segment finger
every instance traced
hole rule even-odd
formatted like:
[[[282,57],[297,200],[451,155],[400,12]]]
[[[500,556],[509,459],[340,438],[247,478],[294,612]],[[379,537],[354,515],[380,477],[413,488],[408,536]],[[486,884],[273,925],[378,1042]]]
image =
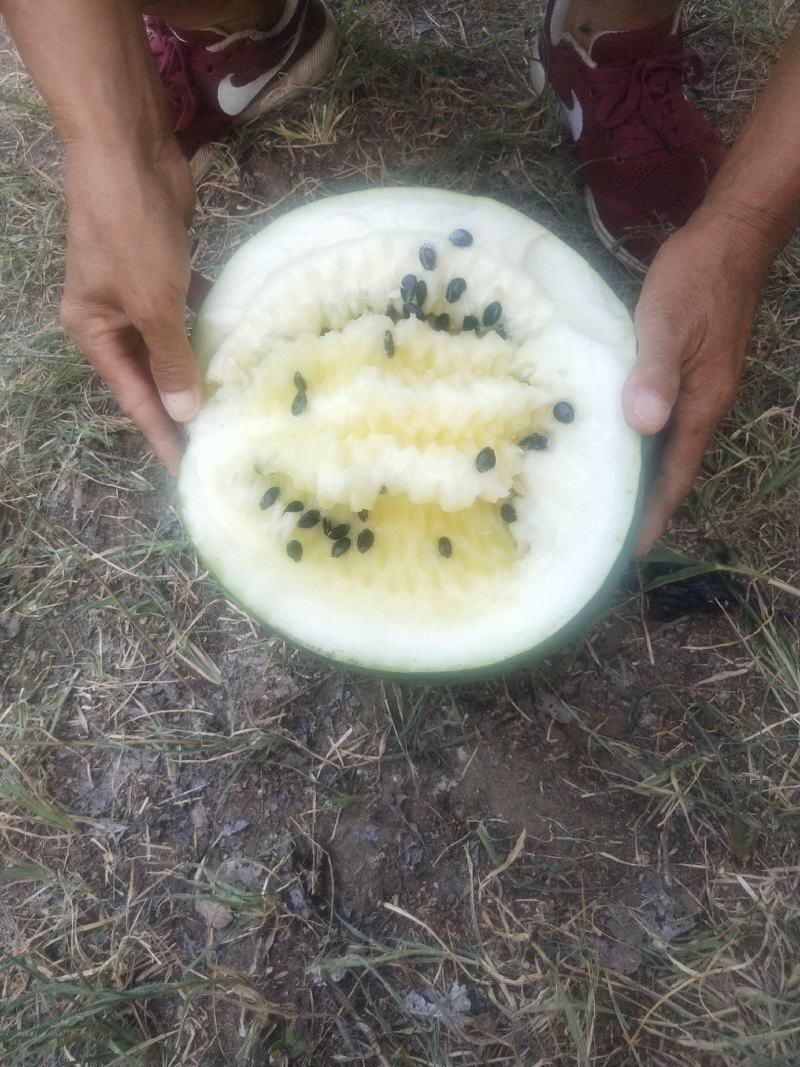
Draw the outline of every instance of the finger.
[[[171,418],[178,422],[185,422],[194,417],[199,409],[201,397],[199,374],[188,339],[183,319],[183,307],[171,307],[167,305],[144,316],[144,321],[133,321],[141,333],[149,353],[150,368],[164,407]]]
[[[188,307],[195,312],[199,311],[201,306],[212,286],[212,281],[196,271],[192,270],[190,283],[186,302]]]
[[[649,493],[637,536],[635,550],[637,556],[644,555],[662,533],[675,510],[690,491],[703,459],[713,428],[706,405],[691,396],[679,401],[673,410],[668,439],[661,460],[659,472]]]
[[[685,329],[671,309],[665,307],[645,290],[636,310],[635,320],[638,342],[637,358],[623,389],[623,408],[626,420],[633,429],[642,434],[650,435],[660,432],[666,425],[679,394],[682,366],[687,356],[688,339]]]
[[[173,474],[177,473],[182,453],[182,440],[180,431],[164,409],[154,382],[148,370],[146,349],[141,339],[133,329],[125,331],[113,331],[80,345],[86,356],[115,395],[121,411],[137,425],[150,444],[155,455]]]

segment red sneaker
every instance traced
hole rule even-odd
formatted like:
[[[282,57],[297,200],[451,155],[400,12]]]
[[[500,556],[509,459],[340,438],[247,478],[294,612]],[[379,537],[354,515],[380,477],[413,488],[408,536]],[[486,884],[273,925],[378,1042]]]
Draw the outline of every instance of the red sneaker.
[[[606,248],[627,267],[643,272],[668,234],[685,223],[703,199],[711,179],[724,158],[725,149],[711,126],[686,96],[686,90],[704,77],[701,57],[684,50],[681,32],[681,9],[670,21],[646,30],[596,34],[587,52],[564,28],[570,0],[549,0],[531,71],[535,91],[542,92],[549,81],[557,97],[563,118],[573,136],[585,186],[586,202],[593,228]]]
[[[282,104],[319,82],[335,61],[338,39],[337,25],[322,0],[286,0],[284,12],[278,24],[268,31],[249,30],[232,33],[212,28],[196,31],[175,31],[163,20],[150,16],[145,18],[151,50],[157,62],[178,141],[189,160],[196,180],[209,166],[213,157],[207,144],[224,136],[231,128],[243,124]]]

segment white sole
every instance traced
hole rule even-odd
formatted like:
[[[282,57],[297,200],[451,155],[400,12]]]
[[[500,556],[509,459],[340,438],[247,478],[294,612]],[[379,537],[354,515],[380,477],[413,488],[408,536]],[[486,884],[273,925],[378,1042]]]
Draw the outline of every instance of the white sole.
[[[588,187],[584,187],[584,197],[586,206],[592,228],[602,244],[613,257],[624,266],[633,272],[643,276],[647,273],[648,267],[634,256],[621,247],[618,242],[608,230],[600,218],[593,195]]]

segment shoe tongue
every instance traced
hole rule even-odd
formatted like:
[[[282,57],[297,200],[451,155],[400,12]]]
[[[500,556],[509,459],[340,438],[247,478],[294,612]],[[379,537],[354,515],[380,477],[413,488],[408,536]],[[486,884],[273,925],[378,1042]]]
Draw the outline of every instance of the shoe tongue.
[[[655,26],[637,31],[609,31],[598,34],[593,40],[589,49],[589,55],[597,64],[612,63],[625,63],[663,49],[665,40],[672,36],[673,19],[671,18]]]

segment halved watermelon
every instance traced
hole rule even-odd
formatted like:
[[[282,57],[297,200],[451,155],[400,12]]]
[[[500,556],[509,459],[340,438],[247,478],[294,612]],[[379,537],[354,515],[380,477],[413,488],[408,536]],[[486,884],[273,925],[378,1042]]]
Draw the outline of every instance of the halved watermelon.
[[[226,266],[199,315],[192,343],[207,372],[208,399],[193,424],[178,483],[184,522],[203,560],[234,598],[276,631],[312,652],[357,668],[392,676],[465,677],[500,670],[553,648],[599,603],[624,552],[635,515],[641,468],[641,441],[622,419],[621,389],[636,352],[632,323],[623,305],[581,258],[541,226],[497,202],[441,191],[400,188],[331,197],[286,215],[245,244]]]

